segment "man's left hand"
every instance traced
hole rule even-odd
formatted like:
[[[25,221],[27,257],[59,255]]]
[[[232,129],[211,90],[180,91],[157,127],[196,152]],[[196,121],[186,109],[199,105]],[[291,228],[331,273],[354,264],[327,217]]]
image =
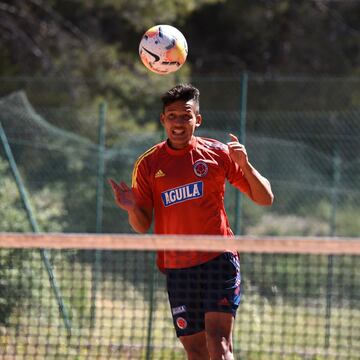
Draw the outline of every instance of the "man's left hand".
[[[239,143],[238,138],[234,135],[230,133],[229,135],[231,139],[231,141],[227,143],[229,151],[229,156],[230,154],[231,159],[239,165],[241,169],[244,169],[248,164],[248,157],[245,146],[244,145]]]

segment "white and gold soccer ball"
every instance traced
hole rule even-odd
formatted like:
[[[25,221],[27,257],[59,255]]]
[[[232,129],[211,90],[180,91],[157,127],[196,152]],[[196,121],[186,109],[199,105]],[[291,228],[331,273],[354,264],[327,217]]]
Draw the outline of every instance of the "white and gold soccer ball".
[[[165,75],[177,71],[185,63],[188,53],[188,49],[187,42],[183,34],[175,27],[168,25],[156,25],[147,30],[144,34],[140,42],[139,49],[139,55],[144,65],[150,70],[155,73]]]

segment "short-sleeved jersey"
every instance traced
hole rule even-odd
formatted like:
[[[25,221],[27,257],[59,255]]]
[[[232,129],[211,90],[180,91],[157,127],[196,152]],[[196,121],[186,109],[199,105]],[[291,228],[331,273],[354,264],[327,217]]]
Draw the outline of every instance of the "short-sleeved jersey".
[[[238,165],[230,158],[227,145],[215,140],[199,137],[193,137],[190,144],[184,149],[176,150],[169,147],[166,141],[158,144],[151,148],[138,158],[134,166],[132,181],[132,186],[138,205],[154,209],[154,233],[159,234],[186,234],[233,235],[226,213],[224,204],[225,186],[227,180],[242,192],[249,192],[249,185]],[[159,268],[185,268],[198,265],[218,256],[219,252],[175,251],[158,252],[157,260]]]

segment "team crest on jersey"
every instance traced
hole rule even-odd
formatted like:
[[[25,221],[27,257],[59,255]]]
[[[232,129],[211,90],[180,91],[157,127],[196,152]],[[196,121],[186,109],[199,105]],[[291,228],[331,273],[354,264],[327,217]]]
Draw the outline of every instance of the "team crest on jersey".
[[[162,192],[161,195],[162,200],[165,207],[173,205],[178,203],[195,199],[199,198],[203,196],[203,181],[198,181],[200,182],[196,182],[188,184]]]
[[[199,177],[203,177],[207,175],[208,171],[208,167],[207,163],[202,160],[199,160],[194,163],[193,168],[195,175],[197,175]]]

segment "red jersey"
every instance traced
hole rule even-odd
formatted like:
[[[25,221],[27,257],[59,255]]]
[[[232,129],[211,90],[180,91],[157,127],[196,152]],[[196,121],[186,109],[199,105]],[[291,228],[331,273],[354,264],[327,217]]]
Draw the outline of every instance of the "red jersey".
[[[191,142],[185,149],[175,150],[169,147],[166,141],[158,144],[151,148],[138,158],[134,166],[132,181],[132,186],[138,205],[154,209],[154,233],[159,234],[188,234],[233,235],[230,228],[224,205],[225,184],[227,180],[242,192],[249,192],[249,185],[238,165],[230,158],[227,145],[212,139],[193,137]],[[219,252],[175,251],[158,252],[158,267],[173,268],[185,268],[201,264],[219,255]]]

